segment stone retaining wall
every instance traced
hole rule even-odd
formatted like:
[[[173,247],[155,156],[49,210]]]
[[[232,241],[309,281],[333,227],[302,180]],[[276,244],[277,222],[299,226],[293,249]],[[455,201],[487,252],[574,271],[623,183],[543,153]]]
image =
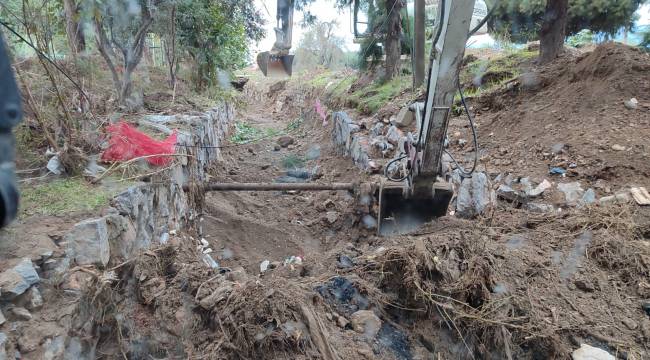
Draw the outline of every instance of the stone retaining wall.
[[[162,184],[142,183],[132,186],[112,199],[111,206],[104,216],[83,221],[75,225],[65,237],[66,256],[72,264],[105,266],[110,262],[127,260],[141,249],[167,242],[170,232],[179,231],[193,215],[193,211],[182,188],[183,183],[190,179],[194,181],[202,181],[206,179],[207,171],[214,163],[221,159],[220,145],[234,119],[234,107],[227,103],[223,103],[203,113],[171,116],[152,115],[144,116],[140,123],[141,126],[148,126],[164,133],[171,133],[170,127],[179,131],[177,153],[188,155],[181,158],[177,165],[169,170],[165,177],[171,180]]]

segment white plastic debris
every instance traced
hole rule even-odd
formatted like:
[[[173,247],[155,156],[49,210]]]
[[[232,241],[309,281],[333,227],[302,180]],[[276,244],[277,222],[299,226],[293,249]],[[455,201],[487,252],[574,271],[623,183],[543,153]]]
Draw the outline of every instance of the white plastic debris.
[[[532,197],[536,197],[542,194],[545,190],[549,189],[553,186],[552,185],[548,180],[544,179],[536,188],[528,192],[528,195]]]
[[[208,266],[214,269],[219,268],[219,264],[208,254],[203,254],[202,257],[203,262]]]
[[[615,357],[610,354],[604,350],[585,344],[582,344],[580,348],[576,350],[572,353],[572,359],[575,360],[616,360]]]
[[[46,168],[52,173],[56,175],[61,175],[64,170],[59,158],[58,155],[54,155],[48,162]]]
[[[268,260],[264,260],[260,265],[260,272],[262,273],[268,270],[270,263],[270,261]]]
[[[301,265],[303,261],[302,257],[298,256],[291,256],[288,258],[286,258],[283,264],[285,266],[294,265]]]
[[[638,105],[638,100],[635,98],[631,98],[631,99],[624,101],[624,103],[625,107],[631,110],[633,110],[637,109]]]
[[[200,241],[201,243],[204,247],[208,247],[209,245],[209,244],[203,237]]]

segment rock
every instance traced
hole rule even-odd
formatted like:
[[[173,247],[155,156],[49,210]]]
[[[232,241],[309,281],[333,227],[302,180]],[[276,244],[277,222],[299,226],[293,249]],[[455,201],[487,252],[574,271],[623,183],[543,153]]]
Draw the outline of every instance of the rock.
[[[321,157],[321,149],[320,145],[312,145],[308,150],[305,155],[305,156],[307,160],[315,160]]]
[[[47,339],[43,345],[43,355],[42,360],[56,360],[63,359],[63,355],[65,351],[65,340],[64,336],[58,336],[51,339]]]
[[[0,274],[0,290],[3,298],[7,298],[10,299],[22,294],[28,290],[32,285],[37,284],[40,280],[38,273],[37,273],[31,260],[27,258],[24,258],[13,267],[5,271]]]
[[[386,134],[386,138],[391,144],[396,145],[397,145],[400,139],[403,135],[402,131],[397,128],[397,127],[393,125],[391,126],[390,126]]]
[[[273,150],[275,151],[279,151],[281,150],[281,146],[277,144],[275,146],[274,144]]]
[[[270,263],[270,261],[269,260],[265,260],[261,262],[260,267],[260,273],[263,273],[268,270]]]
[[[623,318],[621,321],[623,324],[631,330],[635,330],[638,328],[638,324],[633,320],[628,318]]]
[[[29,299],[28,307],[30,310],[34,310],[39,309],[43,306],[43,299],[37,287],[33,286],[35,287],[31,287],[27,294]]]
[[[408,106],[406,106],[401,108],[394,122],[395,126],[400,127],[398,128],[403,128],[411,126],[415,120],[414,113],[410,111]]]
[[[645,206],[650,205],[650,194],[645,187],[632,187],[630,190],[632,197],[638,205]]]
[[[501,184],[497,190],[496,195],[501,199],[514,202],[525,202],[525,196],[507,185]]]
[[[459,190],[456,205],[456,215],[465,218],[472,218],[482,214],[486,210],[494,205],[496,201],[496,196],[492,190],[488,176],[484,173],[480,172],[475,172],[472,177],[463,179]]]
[[[342,316],[338,316],[337,321],[337,325],[342,328],[346,328],[349,323],[349,322],[346,318]]]
[[[527,191],[527,195],[531,197],[536,197],[540,195],[546,190],[552,187],[552,185],[548,180],[544,179],[536,188],[531,190]]]
[[[1,310],[0,312],[0,325],[4,324],[6,321],[6,319],[3,313],[2,312]]]
[[[627,109],[634,110],[638,108],[638,100],[635,98],[631,98],[631,99],[624,101],[624,104]]]
[[[377,220],[372,215],[368,214],[367,214],[362,217],[362,222],[365,228],[368,230],[376,229],[377,225]]]
[[[584,190],[581,187],[580,182],[573,182],[569,183],[562,183],[558,184],[558,190],[564,194],[565,200],[566,205],[570,206],[574,206],[578,205],[584,194]]]
[[[66,254],[72,258],[78,265],[91,265],[106,266],[110,259],[110,249],[108,229],[105,217],[96,219],[90,219],[77,223],[70,232],[66,234],[64,238],[66,245]]]
[[[350,268],[354,266],[354,264],[353,260],[349,257],[345,255],[341,254],[338,259],[337,266],[338,268],[345,269]]]
[[[271,167],[271,164],[264,164],[260,166],[261,171],[262,170],[266,170]]]
[[[646,313],[649,317],[650,315],[650,301],[646,301],[642,303],[642,308]]]
[[[63,284],[62,283],[62,288],[65,290],[80,291],[86,287],[86,286],[92,278],[92,275],[85,272],[75,271],[68,275]]]
[[[294,138],[288,135],[284,135],[284,136],[279,137],[277,141],[277,144],[284,148],[288,147],[290,145],[294,144],[295,141]]]
[[[580,201],[580,205],[588,205],[593,204],[596,200],[596,194],[594,190],[595,189],[589,188],[584,194],[582,197]]]
[[[333,224],[337,221],[339,217],[339,213],[336,211],[328,211],[326,214],[326,219],[329,224]]]
[[[619,151],[624,151],[627,149],[623,146],[618,144],[615,144],[611,146],[612,150]]]
[[[554,144],[551,148],[551,153],[555,155],[565,152],[566,146],[566,144],[562,143],[556,143],[558,144]]]
[[[617,194],[603,197],[598,200],[600,205],[609,205],[619,203],[623,204],[631,201],[631,199],[630,195],[626,192],[622,192]]]
[[[594,286],[590,281],[581,279],[579,279],[574,281],[576,288],[582,291],[587,292],[592,292],[595,290]]]
[[[31,320],[33,316],[32,315],[26,308],[20,307],[15,307],[11,309],[11,314],[21,321],[27,321]]]
[[[351,323],[352,327],[356,332],[361,333],[368,339],[373,339],[377,334],[381,328],[382,322],[374,313],[373,311],[367,310],[359,310],[351,315]]]
[[[118,214],[110,214],[103,217],[106,223],[108,232],[109,252],[112,256],[125,260],[131,257],[137,249],[136,243],[136,230],[132,222],[125,217]]]
[[[575,360],[616,360],[616,358],[607,352],[601,349],[597,348],[591,346],[586,344],[582,344],[580,348],[576,350],[572,353],[572,359]]]
[[[0,360],[4,360],[7,359],[6,350],[6,345],[8,338],[4,332],[0,332]]]
[[[246,272],[244,268],[240,266],[238,266],[231,271],[226,274],[226,279],[233,282],[238,283],[242,283],[246,281],[247,277]]]
[[[532,212],[539,213],[547,213],[554,212],[555,210],[554,206],[549,204],[539,203],[527,203],[526,206],[527,210]]]
[[[538,74],[534,72],[527,72],[522,74],[518,77],[518,81],[520,84],[522,90],[535,91],[540,89],[542,84],[542,80]]]
[[[379,122],[378,122],[371,128],[370,133],[373,137],[377,137],[381,135],[385,126],[383,123]]]

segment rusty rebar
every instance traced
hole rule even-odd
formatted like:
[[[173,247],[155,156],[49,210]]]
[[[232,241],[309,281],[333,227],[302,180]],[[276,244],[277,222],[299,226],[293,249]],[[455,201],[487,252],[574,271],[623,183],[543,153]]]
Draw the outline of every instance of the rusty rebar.
[[[353,191],[358,188],[358,184],[353,183],[275,183],[208,183],[202,186],[204,191],[288,191],[292,190],[309,191],[331,191],[342,190]],[[183,188],[187,191],[187,186]]]

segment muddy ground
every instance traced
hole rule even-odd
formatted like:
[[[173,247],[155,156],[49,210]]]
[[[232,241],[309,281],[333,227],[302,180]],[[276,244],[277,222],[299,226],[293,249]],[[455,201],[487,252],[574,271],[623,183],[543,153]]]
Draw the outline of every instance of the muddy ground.
[[[560,202],[551,190],[541,198],[557,208],[540,214],[503,199],[478,219],[468,220],[445,216],[403,236],[379,237],[363,219],[363,212],[352,194],[341,192],[247,192],[206,194],[202,218],[187,233],[172,235],[167,245],[144,252],[133,260],[87,274],[79,299],[68,301],[64,290],[26,323],[15,322],[12,336],[24,358],[43,358],[42,342],[64,334],[80,339],[78,354],[92,354],[94,358],[171,359],[566,359],[585,343],[621,359],[650,359],[650,209],[632,202],[574,207]],[[633,186],[648,186],[649,87],[649,57],[626,47],[605,45],[588,54],[566,57],[547,67],[528,69],[540,83],[517,83],[470,101],[478,123],[482,166],[495,182],[500,174],[559,182],[579,181],[597,190],[599,198]],[[301,83],[289,83],[279,94],[268,95],[268,83],[250,83],[245,94],[247,106],[239,111],[239,120],[258,128],[284,131],[294,142],[280,147],[277,135],[245,144],[230,142],[223,149],[223,163],[211,171],[212,180],[227,182],[311,181],[316,182],[371,181],[380,175],[362,172],[331,143],[331,125],[315,113],[312,103],[321,93]],[[452,150],[469,156],[473,150],[452,141],[456,131],[468,139],[464,118],[454,118],[450,127]],[[31,336],[48,315],[57,330]],[[573,171],[565,177],[552,178],[547,169],[562,166]],[[24,351],[19,339],[41,338],[31,351]],[[622,102],[636,96],[640,104],[636,110],[627,109]],[[200,253],[209,253],[220,265],[210,269]],[[549,149],[558,143],[565,144],[555,154]],[[626,149],[612,150],[614,143]]]

